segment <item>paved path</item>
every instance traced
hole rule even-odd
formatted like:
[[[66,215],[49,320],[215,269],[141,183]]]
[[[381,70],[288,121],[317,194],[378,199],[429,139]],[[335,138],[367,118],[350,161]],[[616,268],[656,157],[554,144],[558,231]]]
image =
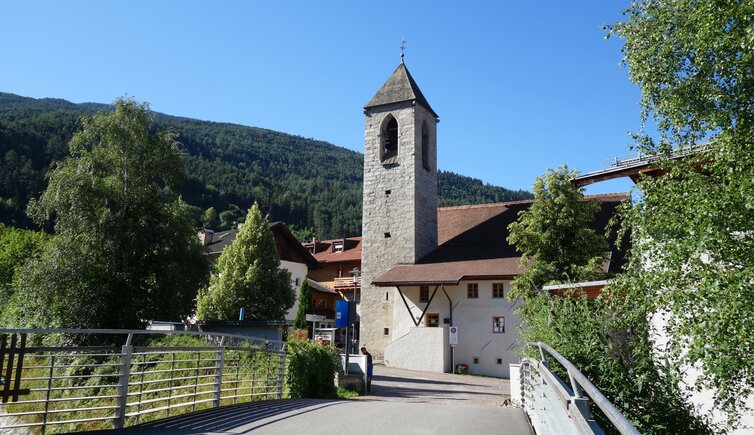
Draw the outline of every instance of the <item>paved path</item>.
[[[510,389],[509,380],[485,377],[412,371],[386,367],[376,364],[371,394],[360,399],[387,401],[393,401],[437,404],[444,403],[491,407],[501,407],[510,396]]]
[[[371,394],[354,400],[276,400],[212,409],[145,424],[117,432],[136,435],[159,434],[241,434],[249,432],[268,435],[287,434],[357,435],[418,434],[531,434],[528,423],[521,409],[502,407],[509,381],[500,379],[407,371],[376,366]]]

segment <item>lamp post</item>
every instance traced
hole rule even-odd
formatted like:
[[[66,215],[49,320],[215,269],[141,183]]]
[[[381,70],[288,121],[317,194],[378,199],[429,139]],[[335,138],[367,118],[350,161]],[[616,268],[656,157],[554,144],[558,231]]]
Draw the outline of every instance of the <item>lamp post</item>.
[[[356,289],[359,283],[360,270],[356,267],[354,267],[354,268],[351,272],[353,275],[353,301],[356,302]]]
[[[346,317],[348,318],[348,322],[346,324],[346,332],[345,355],[345,366],[344,371],[347,376],[349,372],[348,366],[350,358],[349,358],[352,346],[350,334],[350,326],[353,319],[350,318],[350,313],[351,311],[350,306],[351,302],[355,304],[356,287],[358,283],[359,275],[359,271],[356,267],[350,272],[353,273],[353,296],[352,301],[349,301],[349,306],[348,313],[346,313]]]
[[[359,286],[359,280],[361,272],[357,267],[353,267],[355,268],[351,272],[353,275],[353,303],[356,304],[356,296],[357,286]],[[349,318],[349,322],[353,331],[355,336],[354,319]],[[355,312],[355,306],[354,304],[354,314]]]

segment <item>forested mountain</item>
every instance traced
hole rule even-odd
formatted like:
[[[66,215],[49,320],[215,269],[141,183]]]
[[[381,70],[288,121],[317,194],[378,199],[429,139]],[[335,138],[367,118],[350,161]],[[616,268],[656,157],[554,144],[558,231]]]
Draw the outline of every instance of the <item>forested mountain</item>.
[[[300,230],[311,230],[319,237],[326,238],[360,234],[361,211],[362,154],[324,142],[264,129],[233,124],[204,121],[155,113],[156,128],[175,132],[186,153],[187,179],[182,192],[185,200],[203,210],[213,206],[216,211],[247,209],[254,200],[275,220],[283,221]],[[68,154],[68,142],[78,127],[80,118],[99,110],[111,110],[109,105],[90,103],[76,104],[60,99],[36,99],[0,92],[0,217],[0,222],[19,227],[34,227],[24,212],[29,199],[38,196],[46,186],[45,175],[51,164]],[[532,197],[528,192],[511,190],[485,184],[479,180],[440,170],[438,183],[440,206],[505,201]]]

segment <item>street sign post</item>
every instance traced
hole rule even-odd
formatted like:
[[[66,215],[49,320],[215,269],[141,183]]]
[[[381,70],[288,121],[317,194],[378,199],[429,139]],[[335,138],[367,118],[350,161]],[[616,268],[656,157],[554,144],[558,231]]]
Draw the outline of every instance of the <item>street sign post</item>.
[[[317,322],[322,322],[326,320],[326,317],[321,315],[307,314],[305,315],[305,319],[306,321]]]
[[[454,349],[458,342],[458,327],[454,326],[450,326],[448,329],[449,337],[449,342],[451,349],[451,372],[454,373],[456,372],[455,364],[455,360]]]
[[[455,347],[458,343],[458,327],[454,326],[450,326],[449,329],[449,344],[453,347]]]

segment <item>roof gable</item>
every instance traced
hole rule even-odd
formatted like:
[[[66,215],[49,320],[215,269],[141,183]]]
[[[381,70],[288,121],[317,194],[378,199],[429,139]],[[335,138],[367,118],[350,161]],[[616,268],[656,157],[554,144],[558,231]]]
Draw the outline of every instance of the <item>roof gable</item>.
[[[431,107],[406,67],[402,62],[387,81],[383,85],[374,96],[364,107],[365,109],[389,104],[411,101],[415,101],[423,106],[427,109],[436,117],[438,116]]]

